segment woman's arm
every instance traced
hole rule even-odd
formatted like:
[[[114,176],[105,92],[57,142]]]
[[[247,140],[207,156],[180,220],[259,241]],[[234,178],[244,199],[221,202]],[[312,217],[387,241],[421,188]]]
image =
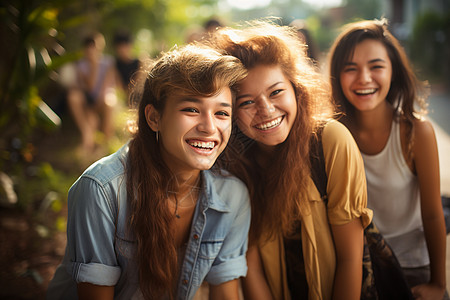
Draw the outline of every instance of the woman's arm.
[[[413,288],[413,295],[422,299],[442,299],[445,289],[446,282],[445,278],[446,236],[445,225],[441,201],[440,190],[439,160],[436,139],[431,123],[427,121],[415,121],[415,140],[413,148],[414,162],[415,169],[419,180],[421,201],[421,210],[425,236],[430,259],[431,278],[429,284],[420,285]]]
[[[238,279],[236,279],[217,285],[210,285],[209,292],[209,299],[214,300],[239,300],[239,293],[238,291],[239,287],[239,283]]]
[[[370,221],[372,216],[371,211],[367,209],[367,186],[363,161],[356,143],[348,129],[340,123],[331,122],[324,128],[322,140],[328,179],[327,189],[328,199],[328,215],[335,245],[336,259],[336,267],[333,291],[333,299],[360,299],[362,283],[362,261],[364,245],[364,228]]]
[[[346,300],[355,299],[360,299],[362,276],[363,237],[363,229],[360,218],[357,218],[344,225],[331,225],[336,251],[336,268],[333,292],[333,299],[341,299]]]
[[[251,246],[248,250],[246,255],[247,259],[248,270],[247,275],[242,281],[242,287],[245,299],[264,300],[273,299],[267,282],[265,276],[258,248],[257,246]]]
[[[114,286],[105,286],[95,285],[88,283],[78,283],[77,288],[78,294],[78,298],[81,300],[110,300],[114,299]]]

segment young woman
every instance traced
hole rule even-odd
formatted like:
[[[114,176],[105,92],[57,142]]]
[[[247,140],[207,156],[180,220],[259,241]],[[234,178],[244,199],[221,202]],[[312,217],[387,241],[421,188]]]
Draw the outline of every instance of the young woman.
[[[321,128],[332,112],[328,87],[306,55],[304,45],[300,44],[295,29],[262,22],[253,22],[250,26],[239,29],[223,29],[218,31],[211,42],[214,47],[240,59],[248,71],[248,76],[239,83],[235,111],[237,127],[241,138],[231,143],[237,163],[230,163],[229,168],[246,182],[250,190],[252,205],[252,225],[250,231],[250,245],[247,257],[249,270],[243,284],[246,299],[360,299],[362,276],[363,230],[371,221],[371,212],[366,207],[366,185],[362,160],[356,144],[347,129],[337,121],[329,121]],[[321,136],[328,180],[327,192],[328,196],[327,204],[322,199],[311,177],[310,154],[310,143],[314,142],[316,131],[322,131]]]
[[[438,155],[435,135],[432,126],[416,108],[425,108],[425,101],[420,92],[423,87],[418,81],[413,72],[406,55],[399,43],[388,30],[386,20],[379,21],[363,21],[349,24],[337,38],[330,51],[330,74],[333,96],[345,114],[341,120],[353,135],[363,155],[368,185],[368,205],[374,212],[374,220],[380,231],[392,247],[403,269],[415,296],[421,299],[442,299],[445,288],[445,271],[446,239],[444,219],[441,205]]]
[[[70,189],[68,207],[68,243],[65,257],[49,287],[48,298],[55,299],[192,299],[201,283],[205,280],[210,283],[210,298],[215,299],[238,299],[238,277],[245,276],[247,268],[245,257],[250,216],[250,203],[245,185],[237,178],[209,170],[225,148],[230,137],[233,93],[230,87],[247,73],[235,57],[221,55],[216,51],[196,46],[187,46],[165,54],[151,66],[145,78],[138,111],[138,129],[131,141],[114,154],[95,163],[85,171]]]
[[[104,35],[97,33],[85,38],[83,42],[83,56],[75,65],[76,80],[73,85],[69,87],[67,95],[67,104],[76,124],[80,131],[82,143],[81,144],[82,155],[92,155],[95,149],[95,136],[101,122],[101,129],[106,142],[114,135],[113,114],[115,106],[115,96],[116,82],[114,76],[114,59],[104,53],[105,43]]]

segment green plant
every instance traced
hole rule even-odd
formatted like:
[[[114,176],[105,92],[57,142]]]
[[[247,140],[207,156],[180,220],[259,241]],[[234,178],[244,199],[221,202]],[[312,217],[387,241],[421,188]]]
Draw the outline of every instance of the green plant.
[[[446,80],[449,84],[450,68],[450,12],[444,13],[431,11],[427,11],[418,16],[414,24],[412,35],[410,42],[410,54],[413,61],[423,74],[432,80]]]

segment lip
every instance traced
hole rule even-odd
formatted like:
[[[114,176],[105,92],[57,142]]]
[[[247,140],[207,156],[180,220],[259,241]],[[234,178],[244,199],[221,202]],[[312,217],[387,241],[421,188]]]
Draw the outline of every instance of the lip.
[[[217,147],[219,145],[219,141],[217,140],[212,140],[196,138],[189,138],[191,139],[186,139],[185,141],[191,149],[192,149],[197,153],[201,155],[209,155],[214,152],[214,151]]]
[[[257,124],[252,126],[256,129],[265,132],[275,129],[279,127],[283,121],[285,117],[285,115],[281,116],[280,116]]]

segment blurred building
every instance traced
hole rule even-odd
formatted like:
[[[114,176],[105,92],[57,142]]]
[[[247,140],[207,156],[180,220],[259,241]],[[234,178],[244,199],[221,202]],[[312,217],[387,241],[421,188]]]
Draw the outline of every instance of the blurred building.
[[[382,10],[385,14],[384,16],[388,18],[394,34],[401,40],[405,40],[410,36],[416,19],[421,13],[429,11],[437,12],[441,13],[450,12],[450,1],[446,0],[382,0]]]

